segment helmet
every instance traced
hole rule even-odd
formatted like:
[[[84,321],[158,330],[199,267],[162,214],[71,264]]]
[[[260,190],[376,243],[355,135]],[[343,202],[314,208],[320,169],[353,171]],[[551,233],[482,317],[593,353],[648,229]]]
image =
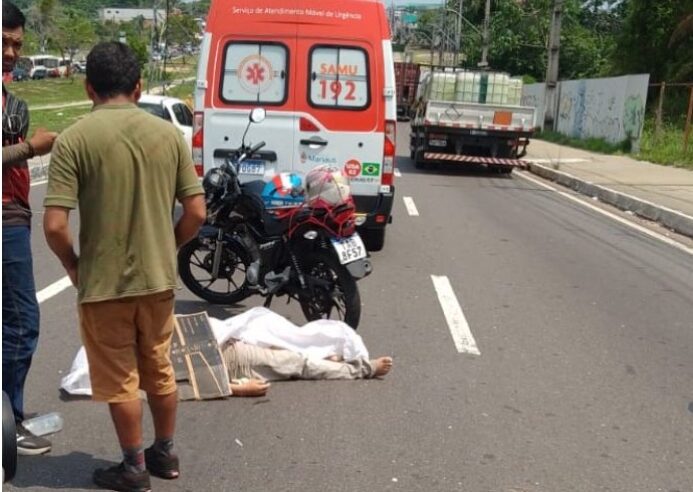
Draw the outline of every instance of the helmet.
[[[351,195],[349,181],[340,169],[323,165],[311,170],[306,176],[306,181],[307,201],[310,204],[318,200],[331,205],[338,205],[344,203],[349,200]]]
[[[274,176],[271,181],[265,184],[261,196],[267,208],[286,207],[290,207],[302,204],[304,201],[305,195],[302,183],[302,179],[299,174],[286,172],[282,172]]]

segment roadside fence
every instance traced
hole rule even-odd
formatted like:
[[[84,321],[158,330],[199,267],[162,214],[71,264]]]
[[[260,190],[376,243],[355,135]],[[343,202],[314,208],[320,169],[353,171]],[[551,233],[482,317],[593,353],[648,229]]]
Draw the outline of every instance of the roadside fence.
[[[660,138],[668,131],[680,132],[684,153],[688,152],[689,144],[693,149],[693,142],[690,142],[693,123],[693,82],[681,83],[673,83],[661,82],[649,84],[647,102],[648,112],[654,116],[654,132],[655,138]]]

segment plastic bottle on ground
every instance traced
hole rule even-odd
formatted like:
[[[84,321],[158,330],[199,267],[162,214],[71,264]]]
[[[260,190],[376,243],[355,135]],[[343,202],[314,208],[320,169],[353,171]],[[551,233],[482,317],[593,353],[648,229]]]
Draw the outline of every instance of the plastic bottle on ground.
[[[22,425],[33,434],[36,436],[43,436],[56,433],[62,430],[63,426],[63,419],[60,413],[56,412],[52,412],[22,421]]]

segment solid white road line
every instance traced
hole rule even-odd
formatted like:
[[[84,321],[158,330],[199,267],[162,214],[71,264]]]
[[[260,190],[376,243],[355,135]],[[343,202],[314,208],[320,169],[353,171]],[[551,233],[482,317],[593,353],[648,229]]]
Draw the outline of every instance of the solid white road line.
[[[37,299],[39,304],[53,297],[69,287],[72,287],[72,283],[69,277],[66,276],[48,286],[37,293]]]
[[[447,276],[439,276],[431,275],[432,280],[449,327],[455,345],[458,352],[481,355],[470,329],[469,325],[459,304]]]
[[[608,211],[600,208],[577,197],[549,185],[539,180],[529,176],[524,173],[514,173],[518,176],[540,186],[555,192],[562,196],[590,209],[651,237],[659,240],[684,252],[693,255],[693,249],[685,245],[671,239],[663,235],[648,229]]]
[[[553,158],[555,159],[547,158],[537,158],[539,159],[532,158],[528,158],[524,160],[540,164],[566,163],[576,163],[587,162],[590,160],[583,158]]]
[[[47,179],[43,179],[45,180],[33,181],[31,181],[30,186],[35,186],[45,184],[47,183]]]
[[[405,205],[410,216],[419,216],[419,213],[415,204],[412,198],[404,195],[403,200]]]
[[[402,177],[402,175],[399,169],[397,168],[395,168],[394,173],[395,177],[399,177],[398,178]]]

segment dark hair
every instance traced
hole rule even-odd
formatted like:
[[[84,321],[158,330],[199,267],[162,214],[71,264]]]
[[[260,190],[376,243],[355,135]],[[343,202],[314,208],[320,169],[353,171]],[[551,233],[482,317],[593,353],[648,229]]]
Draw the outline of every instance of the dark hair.
[[[24,29],[26,21],[26,18],[19,8],[11,2],[6,0],[3,0],[2,5],[2,28],[15,29],[19,27]]]
[[[139,62],[133,50],[125,44],[117,42],[102,42],[93,47],[86,59],[86,80],[92,87],[99,97],[106,98],[122,95],[128,95],[132,94],[141,76]]]

